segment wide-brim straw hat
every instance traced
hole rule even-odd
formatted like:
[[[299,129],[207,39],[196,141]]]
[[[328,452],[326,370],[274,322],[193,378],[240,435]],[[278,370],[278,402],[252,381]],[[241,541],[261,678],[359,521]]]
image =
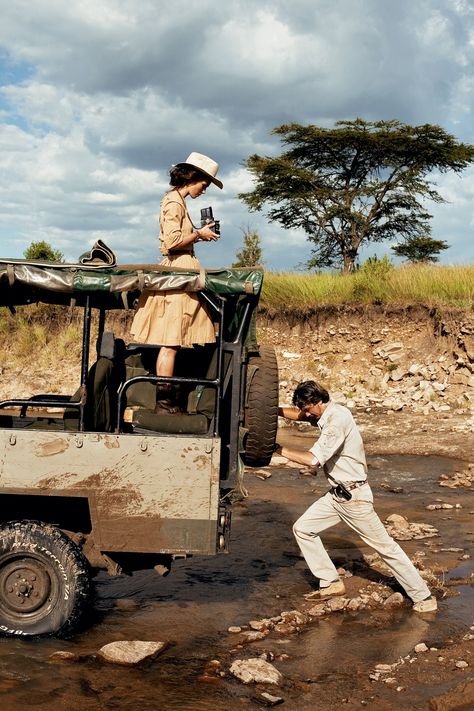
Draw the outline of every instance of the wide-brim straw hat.
[[[223,183],[215,177],[217,174],[219,168],[219,164],[206,155],[195,152],[192,152],[185,161],[177,164],[177,166],[181,166],[185,165],[194,167],[211,180],[211,182],[221,189],[223,188]]]

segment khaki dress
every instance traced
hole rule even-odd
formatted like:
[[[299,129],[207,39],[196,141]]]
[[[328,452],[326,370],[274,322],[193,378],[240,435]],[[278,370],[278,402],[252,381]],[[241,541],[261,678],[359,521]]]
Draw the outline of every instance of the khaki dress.
[[[131,336],[135,342],[169,346],[191,347],[195,344],[201,345],[215,342],[215,327],[206,306],[201,303],[196,294],[177,291],[155,292],[144,290],[140,297],[137,310],[131,326]],[[177,190],[172,190],[165,195],[160,205],[160,249],[165,258],[159,264],[167,266],[188,269],[200,269],[200,263],[194,255],[193,244],[182,246],[182,238],[192,233],[194,229],[184,200]]]

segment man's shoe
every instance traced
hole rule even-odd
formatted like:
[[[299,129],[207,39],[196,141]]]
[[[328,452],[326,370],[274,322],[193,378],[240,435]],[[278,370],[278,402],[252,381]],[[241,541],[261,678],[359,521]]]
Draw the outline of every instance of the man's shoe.
[[[346,591],[344,583],[340,579],[330,584],[329,586],[321,588],[311,593],[305,594],[304,598],[308,600],[323,600],[332,597],[337,596],[344,595]]]
[[[413,603],[413,611],[421,613],[433,612],[438,609],[437,602],[436,598],[434,596],[430,596],[429,598]]]

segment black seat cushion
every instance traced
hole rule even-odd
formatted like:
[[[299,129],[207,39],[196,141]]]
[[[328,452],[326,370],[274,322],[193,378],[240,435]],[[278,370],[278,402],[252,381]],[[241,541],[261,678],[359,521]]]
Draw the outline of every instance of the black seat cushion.
[[[187,415],[189,414],[171,414],[157,413],[147,410],[138,410],[134,413],[133,422],[134,426],[153,431],[158,432],[174,434],[207,434],[209,427],[209,421],[205,415],[201,414]]]

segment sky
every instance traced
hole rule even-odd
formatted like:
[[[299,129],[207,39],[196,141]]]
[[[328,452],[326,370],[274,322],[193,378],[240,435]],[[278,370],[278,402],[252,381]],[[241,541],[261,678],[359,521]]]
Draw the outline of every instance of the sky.
[[[2,256],[20,258],[32,241],[45,240],[72,262],[100,237],[114,250],[120,264],[159,262],[157,215],[162,194],[168,189],[169,168],[197,150],[219,161],[224,190],[211,186],[204,197],[187,201],[192,219],[199,225],[200,208],[211,205],[221,224],[221,240],[197,245],[197,255],[205,268],[230,266],[242,246],[244,229],[256,230],[260,236],[265,267],[279,272],[299,269],[312,255],[306,234],[270,223],[264,213],[250,212],[237,195],[252,189],[252,180],[243,163],[252,154],[275,156],[282,150],[278,138],[270,134],[273,127],[290,122],[332,127],[337,120],[397,120],[410,124],[437,123],[463,143],[474,143],[474,0],[191,0],[13,0],[0,0],[0,247]],[[474,263],[474,166],[460,173],[431,176],[446,203],[430,205],[433,238],[447,241],[451,247],[440,255],[441,264]],[[360,258],[386,254],[396,262],[389,243],[364,248]]]

